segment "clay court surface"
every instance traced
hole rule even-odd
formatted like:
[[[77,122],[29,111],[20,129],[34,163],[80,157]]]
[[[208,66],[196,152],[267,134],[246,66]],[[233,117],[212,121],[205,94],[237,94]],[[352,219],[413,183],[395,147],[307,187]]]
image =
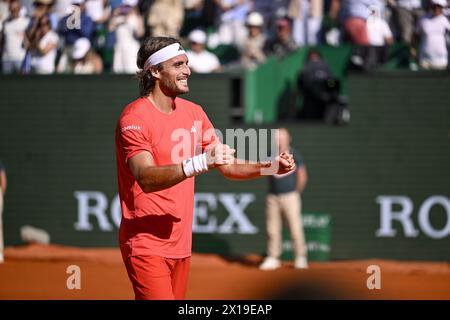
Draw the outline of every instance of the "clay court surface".
[[[294,270],[291,263],[287,262],[280,269],[273,271],[260,271],[257,267],[262,258],[256,255],[239,258],[228,258],[210,254],[193,254],[187,299],[306,299],[443,299],[450,300],[450,264],[446,262],[408,262],[377,260],[321,262],[311,262],[308,270]],[[130,299],[134,298],[118,249],[108,248],[85,249],[59,246],[30,245],[5,248],[6,263],[0,265],[0,299]],[[66,286],[67,278],[71,275],[65,272],[70,265],[78,265],[81,271],[81,290],[69,290]],[[378,265],[381,271],[381,289],[369,290],[367,286],[368,273],[366,268],[371,265]]]

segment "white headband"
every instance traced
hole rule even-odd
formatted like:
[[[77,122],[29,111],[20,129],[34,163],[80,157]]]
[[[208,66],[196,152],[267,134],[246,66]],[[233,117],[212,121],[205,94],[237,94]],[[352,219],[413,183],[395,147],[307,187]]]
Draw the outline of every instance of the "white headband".
[[[174,43],[172,44],[167,46],[157,51],[151,55],[149,57],[146,61],[144,65],[144,70],[146,71],[152,66],[156,65],[160,63],[168,60],[176,56],[186,53],[182,46],[178,43]]]

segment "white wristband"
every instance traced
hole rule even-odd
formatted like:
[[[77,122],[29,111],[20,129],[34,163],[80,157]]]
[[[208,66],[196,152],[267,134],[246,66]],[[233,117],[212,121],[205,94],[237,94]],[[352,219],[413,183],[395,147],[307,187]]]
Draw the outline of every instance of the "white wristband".
[[[183,170],[186,176],[187,177],[191,177],[202,173],[208,171],[208,169],[206,157],[206,153],[202,153],[204,154],[201,154],[185,160],[183,160],[182,164]]]

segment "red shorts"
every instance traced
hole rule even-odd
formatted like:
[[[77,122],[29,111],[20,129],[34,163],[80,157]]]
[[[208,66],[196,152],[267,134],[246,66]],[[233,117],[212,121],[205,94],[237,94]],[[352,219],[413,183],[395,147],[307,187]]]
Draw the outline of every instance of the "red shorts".
[[[357,45],[369,45],[369,40],[367,30],[367,25],[365,20],[361,18],[351,17],[346,19],[344,23],[344,27],[346,31],[350,37],[352,42]]]
[[[179,259],[173,259],[156,256],[132,256],[125,260],[125,265],[134,290],[136,300],[180,300],[185,298],[186,291],[190,266],[190,257]]]

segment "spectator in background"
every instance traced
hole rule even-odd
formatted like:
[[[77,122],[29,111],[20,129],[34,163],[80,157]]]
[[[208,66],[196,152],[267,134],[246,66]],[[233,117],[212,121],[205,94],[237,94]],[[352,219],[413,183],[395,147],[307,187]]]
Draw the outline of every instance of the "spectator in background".
[[[246,24],[248,31],[247,37],[245,39],[241,48],[241,64],[243,68],[248,69],[252,69],[266,60],[266,56],[264,52],[264,46],[266,39],[264,32],[263,34],[264,21],[263,17],[260,13],[256,12],[252,12],[247,16]]]
[[[3,25],[1,40],[2,40],[1,48],[2,58],[2,72],[5,74],[16,73],[20,72],[22,63],[26,55],[26,51],[23,46],[23,44],[25,37],[25,32],[29,23],[29,18],[20,15],[21,7],[19,0],[10,0],[9,7],[9,16]]]
[[[58,25],[58,20],[59,18],[56,12],[53,12],[53,6],[56,0],[34,0],[33,5],[33,10],[31,14],[31,19],[30,23],[29,30],[33,29],[33,25],[34,27],[42,17],[47,16],[50,20],[51,25],[51,29],[56,30]]]
[[[295,42],[292,37],[291,30],[291,21],[287,18],[281,18],[276,21],[277,30],[276,33],[276,37],[266,42],[264,50],[267,56],[274,55],[280,58],[285,56],[293,52],[298,48]]]
[[[123,4],[113,11],[113,16],[110,22],[109,29],[110,32],[115,32],[116,42],[114,47],[113,70],[114,73],[134,73],[138,70],[136,64],[137,55],[140,45],[140,38],[144,36],[144,24],[142,16],[139,13],[137,8],[138,0],[123,0]]]
[[[108,0],[86,0],[86,13],[96,25],[101,25],[107,22],[111,14],[111,7],[108,3]]]
[[[91,42],[95,29],[95,24],[93,20],[87,15],[86,11],[86,7],[85,0],[72,0],[72,9],[74,10],[69,10],[70,13],[63,18],[59,23],[58,27],[58,31],[63,38],[66,46],[72,46],[75,42],[77,40],[84,37],[89,39]],[[76,17],[78,12],[80,14],[80,18],[79,25],[77,25]]]
[[[390,28],[388,24],[380,15],[380,11],[378,7],[374,6],[370,8],[370,14],[367,20],[367,30],[369,42],[370,47],[368,56],[365,58],[371,60],[366,62],[370,69],[375,67],[379,64],[387,62],[388,58],[389,51],[389,47],[393,42],[393,36]]]
[[[262,270],[273,270],[279,268],[281,265],[280,257],[282,253],[282,216],[285,216],[289,229],[293,245],[295,257],[294,267],[298,269],[304,269],[308,267],[307,258],[307,249],[304,234],[301,211],[301,195],[307,183],[307,171],[298,151],[291,147],[291,138],[290,134],[286,128],[279,128],[276,133],[275,140],[278,145],[280,153],[285,152],[292,153],[297,167],[291,172],[281,175],[277,174],[269,176],[269,193],[266,199],[266,229],[268,242],[267,243],[267,256],[259,268]]]
[[[75,42],[72,54],[72,72],[75,74],[98,74],[102,73],[103,69],[103,64],[101,59],[99,55],[95,51],[91,49],[91,44],[88,38],[80,38]]]
[[[4,199],[4,195],[6,191],[7,185],[7,179],[6,172],[5,168],[1,162],[0,163],[0,263],[4,263],[4,244],[3,223],[3,217]]]
[[[431,12],[426,15],[419,20],[416,31],[417,36],[420,40],[419,63],[422,68],[439,70],[444,69],[448,66],[448,53],[446,43],[446,36],[450,31],[450,24],[448,19],[443,14],[443,8],[447,7],[447,0],[431,0]],[[414,38],[413,46],[416,40]],[[413,55],[416,55],[413,50]]]
[[[58,40],[59,38],[56,32],[51,29],[51,23],[48,16],[46,15],[39,19],[34,37],[26,40],[26,46],[31,55],[31,73],[42,74],[52,74],[55,70],[55,63],[57,51]]]
[[[86,10],[85,0],[72,0],[72,7],[68,9],[68,13],[65,17],[61,19],[58,25],[58,32],[64,41],[64,45],[60,59],[57,68],[57,72],[71,72],[69,63],[74,43],[81,38],[86,38],[92,41],[96,27],[91,18],[87,15]]]
[[[206,50],[205,46],[207,38],[206,33],[201,30],[197,29],[192,31],[189,35],[190,49],[186,52],[188,59],[190,68],[193,72],[200,73],[204,73],[217,72],[221,70],[220,62],[216,55]]]
[[[245,22],[247,16],[251,8],[251,4],[250,0],[214,0],[219,10],[217,19],[219,24],[218,27],[218,40],[219,44],[240,46],[241,45],[246,33]]]
[[[424,11],[422,7],[422,0],[388,0],[393,12],[393,16],[396,26],[399,30],[399,34],[402,41],[410,46],[415,27],[420,18],[424,15]]]
[[[293,38],[298,46],[311,45],[315,45],[319,42],[319,38],[323,13],[323,0],[290,0],[288,15],[293,21]]]
[[[150,29],[149,35],[154,36],[169,36],[174,37],[178,39],[181,28],[183,24],[184,16],[184,9],[182,0],[154,0],[152,4],[149,9],[147,17],[147,24]]]
[[[369,44],[366,21],[370,13],[370,8],[374,6],[380,8],[380,14],[384,15],[384,2],[380,0],[332,0],[332,3],[330,11],[330,18],[338,18],[343,24],[345,32],[351,43],[361,46],[368,46]]]

